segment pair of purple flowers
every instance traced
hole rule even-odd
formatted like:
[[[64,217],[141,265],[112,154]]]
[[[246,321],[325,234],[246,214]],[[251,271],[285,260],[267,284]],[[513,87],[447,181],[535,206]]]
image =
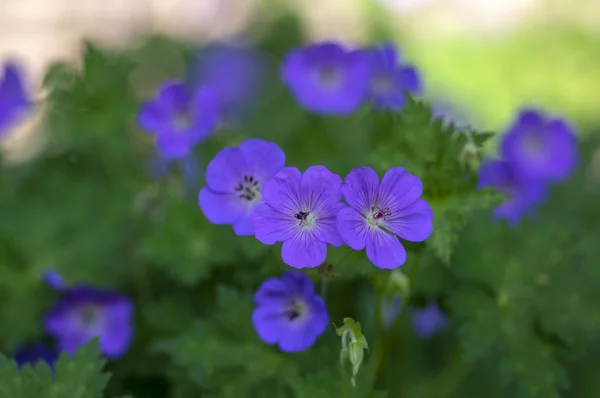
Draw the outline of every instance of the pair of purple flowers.
[[[206,173],[206,187],[199,192],[199,204],[206,217],[214,224],[232,224],[236,235],[253,235],[261,242],[268,245],[283,242],[281,253],[283,261],[294,268],[317,267],[326,260],[328,244],[338,247],[345,243],[356,251],[366,249],[367,257],[377,267],[387,269],[399,267],[406,261],[406,252],[398,238],[418,242],[426,240],[432,232],[433,212],[428,203],[420,199],[423,188],[420,179],[401,168],[390,169],[381,180],[372,168],[360,167],[350,172],[343,183],[341,177],[322,166],[311,166],[303,173],[295,167],[285,167],[285,154],[276,144],[258,139],[248,139],[238,147],[223,148],[208,165]],[[343,197],[347,203],[340,202]]]
[[[133,312],[133,304],[130,299],[112,290],[102,289],[82,284],[66,286],[61,276],[54,272],[48,271],[43,276],[47,284],[60,293],[60,298],[56,305],[46,313],[43,320],[44,330],[56,340],[58,351],[65,351],[71,355],[81,346],[95,338],[99,338],[100,349],[108,359],[115,359],[119,358],[126,353],[132,341],[134,331],[132,322]],[[43,360],[52,365],[57,356],[55,351],[41,344],[36,344],[19,350],[15,357],[20,367],[25,363]]]
[[[31,102],[28,98],[25,89],[24,84],[17,65],[10,63],[4,66],[0,82],[0,141],[10,129],[31,107]]]
[[[563,120],[550,118],[537,111],[527,109],[520,112],[513,124],[500,142],[500,159],[488,161],[481,166],[479,174],[479,187],[494,187],[507,196],[508,200],[494,210],[495,217],[506,219],[509,223],[514,224],[531,211],[548,196],[548,184],[561,182],[567,179],[577,166],[578,160],[578,147],[576,137],[571,127]]]
[[[331,42],[324,42],[292,50],[287,55],[281,68],[282,81],[289,87],[296,99],[303,107],[316,113],[346,115],[352,113],[366,101],[371,100],[377,107],[399,111],[405,103],[405,91],[418,95],[423,87],[416,69],[401,62],[393,44],[387,43],[377,47],[348,50],[339,44]]]

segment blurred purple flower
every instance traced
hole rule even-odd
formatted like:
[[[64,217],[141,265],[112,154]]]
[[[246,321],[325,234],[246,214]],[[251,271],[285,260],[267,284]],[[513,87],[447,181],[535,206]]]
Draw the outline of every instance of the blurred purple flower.
[[[118,358],[125,354],[131,343],[134,331],[132,322],[133,310],[133,304],[130,299],[114,291],[97,289],[89,286],[79,285],[64,290],[63,294],[56,306],[47,313],[44,318],[44,325],[45,331],[57,339],[60,350],[65,351],[72,355],[78,347],[97,337],[99,338],[101,351],[110,359]]]
[[[263,184],[264,203],[257,207],[253,220],[256,239],[265,244],[270,245],[282,241],[281,255],[284,263],[294,268],[317,267],[325,261],[327,254],[327,244],[338,247],[344,244],[336,228],[336,216],[344,205],[341,201],[341,177],[333,173],[324,166],[311,166],[303,174],[296,167],[285,167]]]
[[[265,63],[264,54],[252,48],[229,43],[213,43],[200,50],[194,60],[190,69],[190,80],[193,87],[204,86],[211,87],[217,95],[224,110],[235,113],[253,101],[260,91],[264,78]]]
[[[390,330],[394,324],[399,314],[402,302],[402,298],[397,295],[390,299],[385,299],[381,301],[382,319],[383,325],[386,330]]]
[[[285,161],[285,153],[276,144],[259,139],[251,138],[241,143],[239,147],[227,147],[218,152],[208,165],[206,172],[206,182],[207,186],[201,189],[198,196],[198,203],[206,218],[213,224],[232,224],[236,234],[240,236],[254,235],[254,227],[251,219],[256,209],[263,201],[262,189],[265,182],[283,168]]]
[[[446,326],[447,322],[447,317],[439,308],[436,302],[432,300],[427,306],[419,310],[414,311],[412,315],[412,323],[415,334],[422,339],[426,339],[432,336]]]
[[[65,286],[65,282],[63,278],[60,274],[55,271],[51,270],[45,270],[42,274],[42,278],[46,284],[55,290],[62,290]]]
[[[500,160],[491,160],[481,165],[479,172],[479,183],[478,187],[492,187],[507,196],[508,200],[503,203],[494,209],[494,216],[499,219],[505,219],[513,226],[524,216],[532,212],[535,206],[544,201],[547,196],[547,189],[544,182],[524,179],[513,166],[511,163]]]
[[[565,121],[556,119],[552,120],[547,118],[538,111],[526,109],[521,111],[500,144],[502,158],[511,163],[517,172],[523,179],[532,180],[543,180],[551,182],[560,182],[568,178],[578,164],[578,157],[577,139],[573,130]]]
[[[380,182],[377,173],[370,167],[360,167],[353,170],[348,174],[342,187],[343,196],[350,207],[343,208],[339,213],[337,219],[338,230],[344,242],[354,250],[366,250],[367,257],[377,268],[388,269],[397,268],[405,263],[407,254],[404,247],[398,238],[413,242],[421,242],[428,239],[433,229],[433,212],[430,205],[425,201],[420,199],[423,189],[421,180],[416,176],[412,175],[402,168],[393,168],[387,171]]]
[[[339,44],[328,42],[324,42],[293,50],[288,53],[281,67],[281,76],[283,83],[289,87],[298,102],[305,108],[316,113],[327,114],[347,115],[355,111],[364,101],[368,93],[370,70],[370,60],[368,56],[349,52]]]
[[[203,140],[213,131],[219,120],[219,104],[215,92],[210,88],[204,86],[192,93],[187,86],[178,81],[167,81],[160,88],[156,98],[143,104],[139,111],[137,120],[140,127],[156,137],[157,150],[160,156],[166,159],[182,158],[188,156],[195,145]]]
[[[53,370],[54,362],[57,360],[58,356],[57,352],[54,350],[41,343],[37,343],[30,346],[25,346],[21,348],[15,353],[14,358],[20,370],[25,364],[30,364],[33,366],[40,361],[45,361]]]
[[[363,57],[368,60],[370,79],[370,94],[374,102],[377,107],[387,109],[400,110],[404,105],[406,101],[405,91],[407,91],[414,95],[420,94],[422,87],[421,79],[414,67],[403,64],[400,60],[395,47],[392,43],[386,43],[381,46],[376,48],[370,48],[356,51],[353,56],[361,58]]]
[[[10,129],[31,107],[31,101],[27,96],[19,69],[16,64],[8,63],[4,65],[2,80],[0,80],[0,139],[7,134]]]
[[[271,278],[264,281],[255,295],[255,302],[257,306],[252,315],[252,322],[261,340],[268,344],[277,344],[283,352],[297,352],[305,350],[312,346],[318,337],[323,334],[329,323],[329,317],[327,309],[321,297],[316,295],[314,285],[308,276],[296,271],[291,271],[283,274],[282,278]]]

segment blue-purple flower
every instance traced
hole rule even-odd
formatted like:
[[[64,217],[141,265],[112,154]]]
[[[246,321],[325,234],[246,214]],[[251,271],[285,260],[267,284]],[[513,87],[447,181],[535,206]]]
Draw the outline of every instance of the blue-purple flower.
[[[0,80],[0,140],[9,130],[31,107],[31,102],[28,98],[24,86],[18,67],[13,64],[5,64],[3,72],[2,80]]]
[[[270,245],[279,242],[283,242],[281,253],[284,263],[296,268],[316,267],[325,261],[327,254],[327,244],[340,247],[343,243],[336,229],[336,219],[338,212],[345,206],[341,202],[341,178],[323,166],[311,166],[303,174],[295,167],[285,167],[263,185],[264,202],[255,211],[253,220],[256,237],[260,242]]]
[[[259,139],[254,138],[245,140],[239,147],[228,147],[221,150],[208,165],[206,172],[206,185],[199,193],[199,205],[208,220],[214,224],[232,224],[236,234],[242,236],[254,234],[252,216],[256,209],[263,201],[263,188],[266,181],[282,169],[285,163],[285,153],[276,144]]]
[[[255,302],[257,306],[252,315],[252,322],[261,340],[268,344],[277,344],[283,352],[297,352],[305,350],[312,346],[318,337],[323,334],[329,323],[329,316],[322,298],[315,294],[315,288],[309,277],[297,271],[291,271],[283,274],[282,278],[271,278],[264,281],[255,295]]]
[[[422,83],[417,71],[414,67],[403,64],[400,60],[395,47],[392,43],[386,43],[377,48],[372,48],[355,51],[354,57],[360,59],[364,57],[368,60],[369,69],[370,95],[377,107],[396,110],[400,110],[404,105],[406,101],[405,92],[407,91],[415,95],[420,93],[422,89]]]
[[[130,299],[114,291],[97,289],[89,286],[79,285],[66,289],[57,305],[44,316],[44,327],[47,333],[55,337],[61,351],[65,351],[72,355],[76,349],[94,338],[99,338],[101,351],[109,358],[113,359],[118,358],[125,354],[133,339],[134,328],[132,323],[133,305]]]
[[[436,302],[432,300],[426,307],[413,312],[412,317],[412,323],[414,332],[419,338],[426,339],[432,336],[447,325],[447,316],[440,310]]]
[[[292,50],[286,57],[281,68],[282,80],[290,89],[299,103],[305,108],[316,113],[346,115],[355,111],[365,101],[368,91],[370,71],[368,59],[356,56],[338,44],[326,42]]]
[[[56,351],[39,342],[37,344],[22,347],[15,353],[14,358],[20,370],[25,364],[30,364],[34,367],[37,362],[42,361],[46,362],[53,369],[54,362],[58,359],[58,355]]]
[[[252,48],[228,43],[213,43],[199,52],[191,68],[191,78],[193,86],[207,86],[212,88],[218,97],[222,107],[230,111],[236,111],[248,104],[258,93],[264,78],[265,60],[262,54]]]
[[[413,242],[421,242],[429,237],[433,229],[433,211],[428,203],[420,199],[423,188],[421,180],[417,177],[410,174],[403,168],[393,168],[386,172],[380,183],[378,175],[372,168],[360,167],[349,173],[342,188],[343,197],[350,206],[343,208],[339,213],[337,222],[340,235],[346,244],[354,250],[366,249],[367,258],[378,268],[387,269],[395,268],[405,264],[407,252],[398,238]]]
[[[542,202],[547,197],[547,190],[546,185],[542,182],[523,178],[511,163],[501,160],[491,160],[481,165],[479,172],[479,187],[492,187],[507,196],[507,200],[503,203],[494,209],[494,216],[499,219],[506,219],[513,226],[524,216],[532,212],[536,205]]]
[[[522,179],[533,180],[544,180],[550,182],[559,182],[568,178],[575,168],[578,162],[578,156],[577,139],[571,127],[563,120],[547,118],[539,112],[532,110],[522,110],[500,144],[502,158],[512,164]]]
[[[64,278],[60,274],[55,271],[47,269],[42,274],[42,278],[45,283],[50,287],[55,290],[59,291],[63,289],[66,285]]]
[[[178,81],[167,81],[160,88],[156,98],[142,104],[137,119],[140,127],[155,136],[158,153],[166,159],[182,158],[188,156],[196,144],[205,139],[216,126],[219,120],[219,102],[215,93],[210,87],[201,87],[193,92],[184,84]]]

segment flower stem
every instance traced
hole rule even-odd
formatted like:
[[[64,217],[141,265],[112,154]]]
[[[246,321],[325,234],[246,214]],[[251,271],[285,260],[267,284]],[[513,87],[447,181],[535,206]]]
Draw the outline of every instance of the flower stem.
[[[341,265],[341,263],[347,259],[350,254],[354,251],[353,249],[349,248],[349,249],[340,260],[336,263],[334,267],[337,268]]]
[[[320,290],[320,295],[324,302],[325,300],[326,302],[327,283],[328,279],[326,276],[322,276]]]

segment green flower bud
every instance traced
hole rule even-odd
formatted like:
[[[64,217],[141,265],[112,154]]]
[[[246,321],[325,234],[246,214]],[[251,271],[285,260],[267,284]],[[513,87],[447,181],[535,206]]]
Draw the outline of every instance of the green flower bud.
[[[363,346],[357,341],[352,341],[349,346],[349,358],[352,365],[353,372],[353,376],[356,376],[361,365],[364,357]]]

